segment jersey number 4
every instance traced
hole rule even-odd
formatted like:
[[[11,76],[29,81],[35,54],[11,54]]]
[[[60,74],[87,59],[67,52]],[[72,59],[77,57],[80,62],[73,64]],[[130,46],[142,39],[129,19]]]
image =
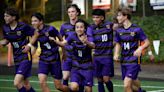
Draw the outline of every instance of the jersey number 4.
[[[124,50],[129,50],[130,49],[130,45],[129,42],[124,42]]]

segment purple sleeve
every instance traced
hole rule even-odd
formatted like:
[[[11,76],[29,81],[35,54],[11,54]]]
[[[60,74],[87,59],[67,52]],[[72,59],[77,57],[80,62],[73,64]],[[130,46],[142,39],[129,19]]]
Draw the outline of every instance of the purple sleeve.
[[[120,37],[118,32],[116,31],[115,30],[114,41],[116,42],[120,42]]]
[[[56,28],[51,26],[49,29],[50,31],[49,30],[49,34],[51,37],[55,37],[60,35],[57,29]]]
[[[34,35],[34,31],[35,29],[30,26],[26,24],[24,28],[24,33],[26,36],[30,36]]]
[[[67,43],[70,44],[71,44],[72,40],[72,37],[70,36],[69,35],[66,39]]]
[[[147,40],[147,37],[144,32],[141,28],[139,28],[138,35],[139,40],[144,41],[146,38]]]
[[[64,25],[62,25],[60,29],[60,33],[63,37],[65,34],[64,29]]]
[[[88,41],[93,42],[94,40],[93,35],[93,31],[91,27],[88,27],[87,30],[86,35],[87,33]]]

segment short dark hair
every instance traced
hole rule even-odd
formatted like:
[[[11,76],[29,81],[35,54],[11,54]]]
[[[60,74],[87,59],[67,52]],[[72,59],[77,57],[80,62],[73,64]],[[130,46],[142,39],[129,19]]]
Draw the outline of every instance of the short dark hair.
[[[103,16],[105,19],[105,11],[101,9],[95,9],[92,11],[92,15]]]
[[[127,17],[130,21],[131,17],[132,11],[129,7],[120,7],[119,9],[118,7],[117,13],[120,12],[121,12],[123,16],[127,16]]]
[[[75,8],[78,13],[78,17],[79,16],[81,15],[81,11],[79,7],[75,4],[70,4],[69,6],[68,4],[67,10],[72,7]]]
[[[76,26],[76,23],[80,22],[84,24],[85,29],[87,30],[87,29],[89,25],[87,22],[81,19],[80,19],[76,21],[75,24]]]
[[[18,11],[15,9],[17,8],[9,7],[5,10],[5,13],[11,15],[11,16],[15,16],[17,18],[14,20],[18,21],[20,17]]]
[[[44,18],[42,14],[38,12],[34,13],[30,16],[33,17],[33,16],[36,17],[38,19],[40,20],[38,21],[44,21]]]

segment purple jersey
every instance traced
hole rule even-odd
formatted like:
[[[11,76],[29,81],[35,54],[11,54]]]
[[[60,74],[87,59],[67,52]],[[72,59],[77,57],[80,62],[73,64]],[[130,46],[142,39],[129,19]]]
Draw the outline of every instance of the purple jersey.
[[[74,26],[75,25],[73,25],[69,22],[67,22],[63,24],[60,29],[60,33],[63,37],[64,35],[66,39],[70,36],[71,36],[71,34],[75,33]],[[71,54],[72,50],[71,47],[72,49],[71,45],[66,45],[65,47],[66,53],[67,59],[66,57],[67,60],[65,61],[69,60],[70,62],[71,59],[71,57],[72,55],[71,56],[72,52]]]
[[[71,71],[72,63],[71,64],[72,60],[72,46],[68,44],[69,45],[67,45],[64,47],[66,51],[65,52],[66,58],[63,63],[62,66],[63,71]],[[69,22],[67,22],[63,24],[62,25],[60,29],[60,34],[64,37],[65,35],[66,40],[71,34],[75,33],[74,29],[74,25],[73,25]]]
[[[74,29],[74,25],[70,24],[70,22],[66,22],[68,23],[64,23],[61,27],[60,30],[60,34],[63,36],[65,36],[65,38],[69,37],[71,34],[75,32]]]
[[[24,46],[29,43],[29,39],[28,36],[32,36],[34,33],[34,29],[28,25],[24,23],[20,22],[19,21],[17,27],[13,30],[11,30],[10,26],[6,24],[3,26],[3,34],[5,39],[6,39],[12,44],[14,57],[14,62],[17,63],[18,63],[24,60],[29,60],[31,57],[32,56],[28,57],[30,56],[26,53],[23,53],[22,50],[23,50],[23,46]]]
[[[113,23],[110,22],[103,22],[102,24],[98,26],[94,24],[91,25],[91,28],[93,32],[94,42],[96,46],[94,52],[94,57],[104,57],[113,58],[113,50],[112,52],[113,46],[113,32],[111,28],[111,24]]]
[[[60,61],[60,58],[58,49],[58,45],[54,43],[54,42],[49,39],[49,35],[51,37],[57,38],[56,37],[60,35],[56,28],[55,28],[52,26],[44,25],[43,29],[41,30],[39,30],[39,34],[40,34],[37,40],[38,41],[40,42],[41,51],[40,60],[42,61],[49,62]]]
[[[88,46],[83,44],[79,39],[76,34],[75,32],[74,34],[73,34],[67,38],[68,45],[69,44],[71,44],[73,48],[73,53],[72,51],[73,55],[73,59],[74,63],[73,61],[72,64],[73,68],[74,66],[82,68],[85,68],[92,67],[92,63],[90,62],[92,62],[92,58],[91,53],[92,49],[88,47]],[[91,42],[93,42],[93,39],[90,37],[88,37],[88,40]],[[80,66],[85,64],[88,64],[88,66],[82,66],[82,67]]]
[[[135,56],[133,56],[134,51],[138,48],[139,44],[139,41],[143,41],[148,38],[147,37],[146,35],[145,35],[143,30],[139,27],[134,24],[132,24],[131,27],[127,28],[129,29],[120,28],[116,30],[115,39],[116,42],[120,43],[121,48],[122,48],[121,54],[122,58],[121,56],[121,62],[124,63],[138,63],[139,58]]]

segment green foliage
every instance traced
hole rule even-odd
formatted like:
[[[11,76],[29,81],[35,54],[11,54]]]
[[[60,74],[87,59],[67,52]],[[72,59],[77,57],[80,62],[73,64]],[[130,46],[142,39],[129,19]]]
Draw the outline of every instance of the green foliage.
[[[154,15],[156,16],[147,17],[143,18],[139,17],[133,17],[133,20],[132,18],[133,23],[138,24],[144,31],[148,37],[151,43],[152,43],[153,40],[160,40],[164,38],[163,35],[164,37],[164,28],[163,24],[164,26],[164,22],[163,19],[164,21],[164,16],[160,16]],[[164,54],[164,42],[162,41],[160,42],[159,55],[157,55],[154,53],[155,57],[155,62],[164,62],[164,56],[163,58]],[[148,58],[148,56],[144,56],[143,59],[144,62],[149,61]],[[153,49],[153,44],[151,44],[152,51],[154,52],[154,47]]]

